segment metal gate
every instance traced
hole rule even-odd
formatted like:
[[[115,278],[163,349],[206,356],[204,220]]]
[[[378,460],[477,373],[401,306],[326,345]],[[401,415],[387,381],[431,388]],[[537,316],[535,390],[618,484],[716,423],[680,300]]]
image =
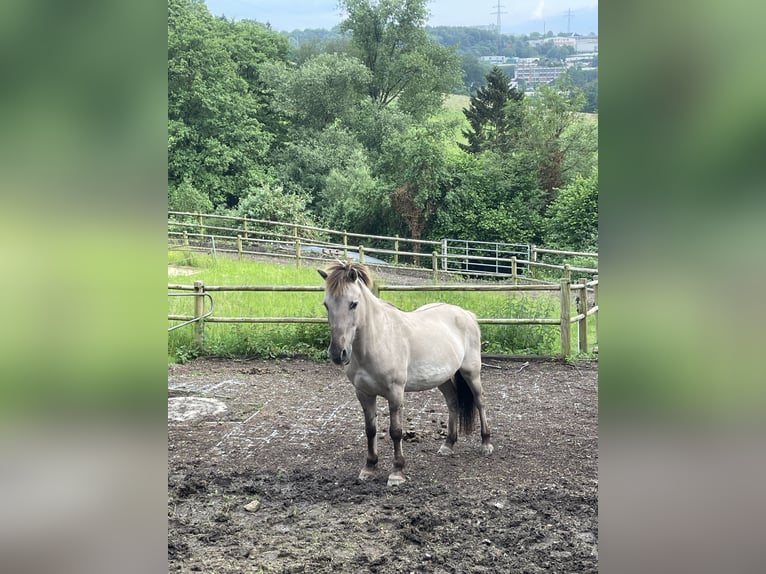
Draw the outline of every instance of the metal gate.
[[[512,272],[511,258],[515,257],[519,260],[530,261],[531,248],[530,244],[521,244],[474,241],[444,238],[442,242],[442,270],[472,275],[510,276]],[[526,275],[529,266],[525,263],[517,263],[517,275]]]

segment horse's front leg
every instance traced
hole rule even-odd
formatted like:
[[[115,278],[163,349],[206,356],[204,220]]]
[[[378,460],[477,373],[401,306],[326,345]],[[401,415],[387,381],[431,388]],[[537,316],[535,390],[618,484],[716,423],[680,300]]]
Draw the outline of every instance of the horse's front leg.
[[[398,486],[406,480],[403,473],[403,469],[405,465],[405,460],[402,453],[402,449],[401,445],[403,433],[403,412],[402,408],[404,391],[402,386],[402,390],[393,397],[389,399],[390,423],[390,435],[393,442],[394,452],[394,460],[393,469],[389,476],[387,486]]]
[[[367,458],[366,463],[360,472],[359,479],[364,480],[372,476],[374,476],[378,459],[377,451],[376,428],[376,396],[363,393],[357,391],[357,397],[364,411],[365,425],[365,430],[367,441]]]

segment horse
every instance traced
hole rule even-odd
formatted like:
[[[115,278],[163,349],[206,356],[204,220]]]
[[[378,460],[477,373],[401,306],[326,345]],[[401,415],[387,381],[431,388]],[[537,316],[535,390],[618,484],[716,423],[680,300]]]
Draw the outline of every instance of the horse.
[[[367,454],[366,462],[359,475],[360,481],[375,476],[378,460],[376,434],[376,398],[381,395],[388,401],[390,418],[389,432],[394,448],[393,467],[387,481],[388,487],[402,484],[406,479],[404,475],[405,459],[402,453],[403,402],[405,392],[423,391],[438,387],[446,401],[449,412],[447,435],[437,454],[451,456],[460,429],[466,436],[472,432],[477,410],[481,426],[481,452],[488,457],[493,451],[481,385],[481,333],[475,315],[459,306],[443,303],[430,303],[410,312],[405,312],[373,295],[370,273],[363,264],[339,261],[325,270],[317,270],[325,282],[324,305],[327,311],[331,333],[328,355],[334,364],[341,365],[353,386],[364,413]]]

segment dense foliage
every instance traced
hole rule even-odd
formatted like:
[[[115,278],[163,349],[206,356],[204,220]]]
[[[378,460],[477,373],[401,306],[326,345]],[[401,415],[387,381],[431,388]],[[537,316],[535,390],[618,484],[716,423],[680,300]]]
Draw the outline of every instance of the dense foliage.
[[[487,85],[479,89],[476,95],[470,98],[470,108],[464,112],[471,128],[463,133],[469,144],[461,144],[461,148],[472,153],[477,153],[487,150],[492,150],[502,153],[509,153],[517,143],[523,122],[521,118],[523,93],[510,86],[510,80],[498,67],[494,67],[487,76]]]
[[[541,88],[533,98],[511,88],[500,69],[473,68],[475,94],[462,114],[448,112],[442,105],[447,93],[461,92],[460,72],[466,69],[465,54],[436,41],[438,29],[425,29],[427,0],[341,0],[347,18],[330,35],[306,31],[300,44],[258,22],[212,17],[202,0],[168,0],[168,200],[170,209],[225,213],[321,225],[358,232],[433,239],[442,237],[551,244],[561,247],[591,247],[597,242],[597,122],[581,114],[588,100],[580,86],[594,79],[568,76],[556,87]]]

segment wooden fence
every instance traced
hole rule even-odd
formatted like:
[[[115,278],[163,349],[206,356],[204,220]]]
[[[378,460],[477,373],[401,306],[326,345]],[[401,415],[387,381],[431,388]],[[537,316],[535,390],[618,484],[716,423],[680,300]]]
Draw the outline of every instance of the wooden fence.
[[[431,270],[436,282],[439,273],[470,275],[471,271],[448,270],[450,260],[464,262],[467,269],[471,263],[501,262],[511,273],[497,273],[493,275],[511,279],[513,283],[557,284],[560,278],[544,279],[539,276],[543,269],[560,271],[563,279],[566,264],[548,263],[540,260],[545,254],[599,258],[597,253],[556,250],[530,246],[530,260],[512,257],[506,259],[447,253],[446,240],[436,241],[354,233],[298,224],[222,215],[168,211],[168,237],[170,249],[232,254],[241,258],[251,255],[285,257],[294,257],[298,266],[305,260],[325,260],[329,257],[348,259],[350,255],[368,265],[402,266],[406,264]],[[568,265],[569,271],[591,276],[598,273],[598,269]],[[384,264],[371,258],[388,257]],[[518,270],[523,267],[529,268],[529,273],[525,274]]]
[[[597,335],[598,293],[598,276],[586,283],[571,283],[570,270],[565,267],[565,277],[556,285],[535,285],[491,284],[477,285],[455,284],[407,285],[375,286],[376,294],[386,291],[426,291],[515,292],[557,292],[560,299],[560,318],[512,318],[502,317],[477,319],[480,324],[497,325],[544,325],[559,326],[562,356],[569,356],[572,351],[570,324],[578,324],[578,350],[582,353],[588,353],[588,317],[594,316]],[[204,310],[204,297],[211,297],[211,293],[226,292],[323,292],[324,286],[205,286],[202,281],[195,281],[193,285],[169,284],[168,289],[172,291],[191,291],[195,302],[193,315],[169,314],[167,320],[193,323],[195,343],[199,346],[203,344],[205,323],[275,323],[279,324],[300,323],[327,323],[326,317],[217,317]],[[593,291],[593,305],[588,309],[588,289]],[[574,315],[571,299],[575,295]]]

